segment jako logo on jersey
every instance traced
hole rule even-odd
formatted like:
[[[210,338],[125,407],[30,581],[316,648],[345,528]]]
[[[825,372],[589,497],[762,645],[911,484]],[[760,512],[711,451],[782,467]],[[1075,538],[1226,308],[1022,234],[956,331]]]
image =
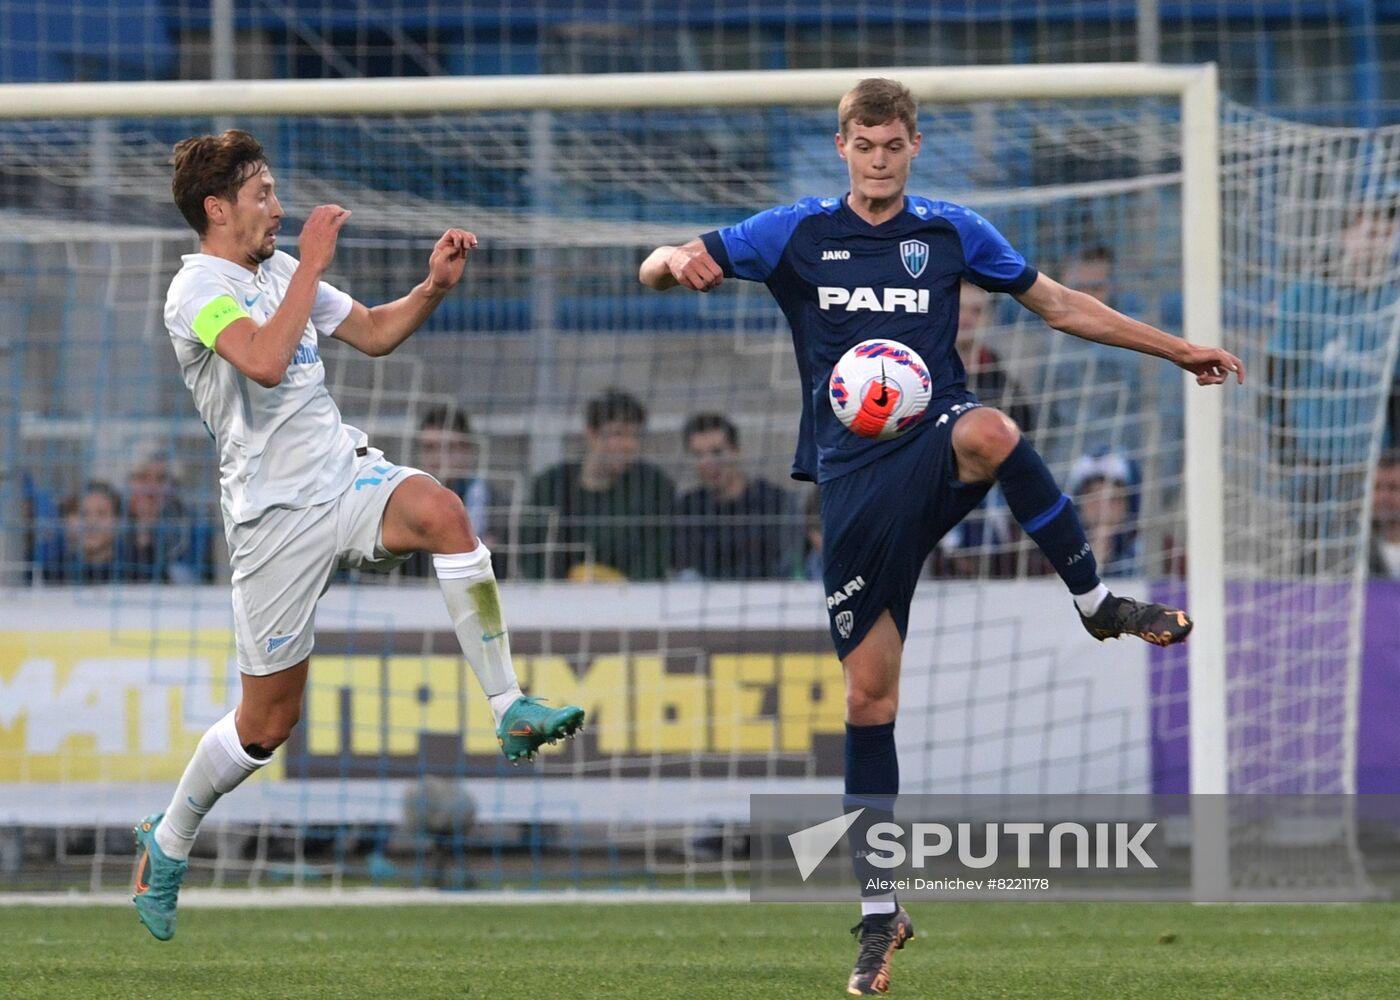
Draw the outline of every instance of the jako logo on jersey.
[[[826,250],[822,252],[821,260],[825,261],[832,260],[849,260],[851,256],[850,250]]]
[[[929,312],[930,292],[926,289],[884,288],[878,295],[875,289],[867,287],[851,289],[821,286],[818,290],[819,308],[825,311],[840,307],[847,311],[895,312],[900,311],[925,314]]]
[[[927,243],[917,240],[906,240],[901,242],[900,247],[901,258],[906,269],[912,277],[917,278],[922,274],[928,262],[929,256],[929,247]]]
[[[829,610],[840,604],[865,587],[864,578],[858,575],[827,598]]]

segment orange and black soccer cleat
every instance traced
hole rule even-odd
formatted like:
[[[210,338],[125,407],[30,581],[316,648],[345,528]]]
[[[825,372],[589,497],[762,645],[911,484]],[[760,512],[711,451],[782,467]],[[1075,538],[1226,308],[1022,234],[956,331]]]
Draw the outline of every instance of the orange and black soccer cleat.
[[[1140,602],[1131,598],[1119,597],[1109,594],[1092,616],[1079,615],[1086,631],[1100,641],[1125,635],[1132,635],[1158,646],[1168,646],[1185,640],[1193,628],[1193,622],[1185,612],[1162,604]]]
[[[848,981],[846,992],[851,995],[880,995],[888,992],[890,984],[890,966],[894,952],[903,948],[915,935],[910,916],[901,906],[892,914],[867,914],[851,931],[858,939],[860,947],[855,967]]]

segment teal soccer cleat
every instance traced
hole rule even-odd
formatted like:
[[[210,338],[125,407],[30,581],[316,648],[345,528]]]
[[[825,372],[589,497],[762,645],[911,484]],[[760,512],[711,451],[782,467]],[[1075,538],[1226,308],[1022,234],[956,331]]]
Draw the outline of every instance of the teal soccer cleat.
[[[155,840],[154,833],[164,813],[150,815],[134,828],[135,841],[139,854],[135,878],[133,900],[140,920],[156,939],[163,941],[169,941],[175,934],[177,897],[188,870],[188,861],[168,858]]]
[[[538,748],[545,743],[553,744],[560,738],[571,737],[583,728],[585,711],[576,705],[552,710],[533,697],[521,697],[511,704],[504,714],[497,731],[498,741],[506,758],[514,763],[522,758],[533,759]]]

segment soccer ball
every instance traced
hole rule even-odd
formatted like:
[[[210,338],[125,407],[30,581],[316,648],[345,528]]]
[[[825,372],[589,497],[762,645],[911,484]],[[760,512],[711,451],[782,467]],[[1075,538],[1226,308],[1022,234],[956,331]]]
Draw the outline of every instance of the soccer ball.
[[[931,377],[920,356],[908,346],[893,340],[875,339],[862,342],[846,352],[834,367],[829,380],[829,397],[833,410],[842,424],[855,434],[872,439],[887,440],[900,436],[916,424],[925,414],[931,395]]]

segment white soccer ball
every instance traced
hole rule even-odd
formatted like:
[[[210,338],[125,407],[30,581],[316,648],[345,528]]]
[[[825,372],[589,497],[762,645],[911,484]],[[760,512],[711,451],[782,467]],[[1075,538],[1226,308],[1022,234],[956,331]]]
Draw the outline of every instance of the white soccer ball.
[[[888,440],[900,436],[919,422],[925,414],[931,395],[931,377],[921,358],[912,348],[894,340],[875,339],[862,342],[846,352],[834,367],[829,380],[829,397],[833,410],[844,426],[857,435],[873,439]]]

